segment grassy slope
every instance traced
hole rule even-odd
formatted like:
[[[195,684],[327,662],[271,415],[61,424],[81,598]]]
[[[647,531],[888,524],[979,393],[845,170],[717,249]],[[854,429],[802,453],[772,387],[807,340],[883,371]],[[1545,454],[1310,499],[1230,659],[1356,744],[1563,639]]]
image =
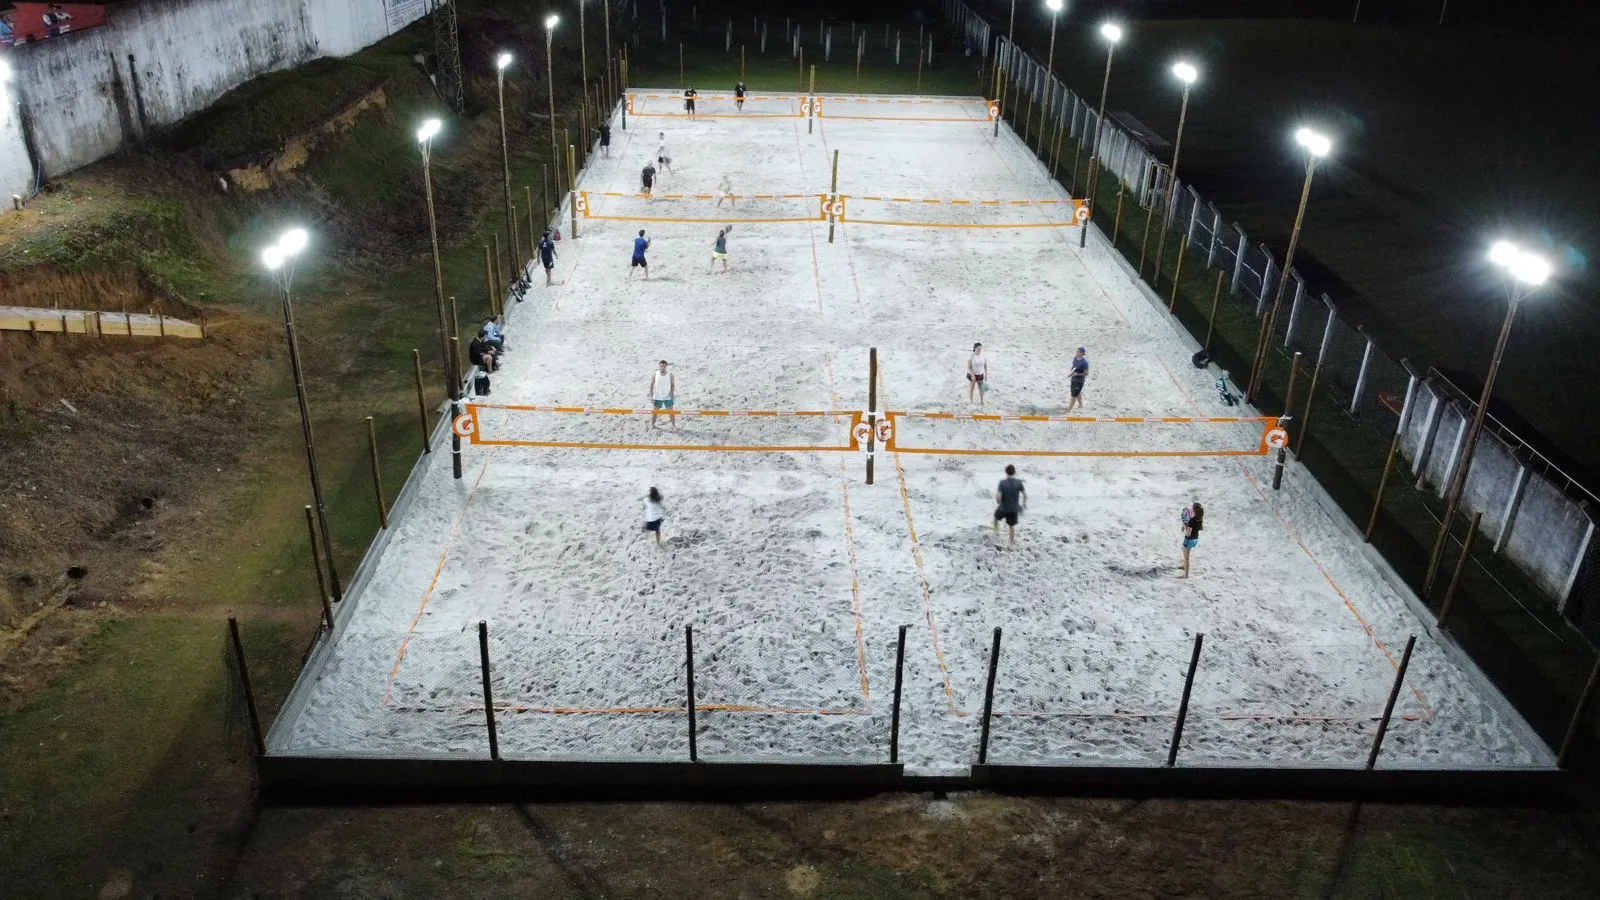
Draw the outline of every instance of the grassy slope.
[[[101,888],[202,895],[264,891],[307,896],[419,893],[430,885],[462,895],[492,896],[521,885],[558,895],[676,896],[787,891],[800,896],[1010,895],[1080,879],[1159,892],[1229,890],[1247,882],[1274,896],[1370,896],[1377,892],[1535,883],[1558,887],[1593,877],[1593,864],[1570,848],[1566,825],[1538,817],[1498,839],[1500,850],[1480,856],[1462,849],[1501,833],[1499,816],[1460,816],[1439,824],[1427,812],[1388,813],[1341,836],[1342,808],[1239,805],[1224,809],[1172,805],[1147,818],[1135,803],[966,800],[947,806],[900,799],[823,808],[636,807],[340,811],[248,809],[246,775],[223,739],[222,615],[240,614],[258,693],[270,713],[292,681],[315,615],[299,507],[305,502],[292,408],[278,382],[269,397],[281,406],[279,434],[200,516],[206,540],[164,559],[151,580],[166,609],[113,617],[83,649],[81,664],[23,710],[0,723],[0,880],[26,896],[83,895]],[[410,35],[349,61],[394,78],[393,121],[366,120],[309,170],[327,207],[292,189],[236,209],[220,239],[241,257],[282,221],[308,215],[329,223],[298,285],[324,469],[345,578],[376,527],[360,417],[376,414],[391,497],[418,449],[409,348],[432,343],[431,273],[403,198],[415,188],[414,153],[404,126],[435,104],[406,71]],[[452,145],[441,141],[441,195],[453,186],[472,200],[447,209],[446,283],[480,313],[483,236],[499,226],[494,187],[463,183],[493,152],[493,124],[452,121]],[[222,256],[196,278],[239,285],[242,305],[271,312],[272,295],[251,282],[248,267]],[[367,215],[393,224],[399,256],[341,259],[340,249],[369,246],[381,235],[337,226]],[[517,183],[536,183],[543,134],[520,128],[514,146]],[[212,122],[223,146],[249,146],[259,125]],[[965,94],[965,74],[953,66],[947,76],[930,73],[924,89]],[[865,74],[863,89],[907,90],[904,70]],[[1196,843],[1247,848],[1201,864],[1190,861]],[[712,80],[731,70],[722,54],[709,53],[695,71]],[[666,70],[650,71],[641,52],[635,83],[669,84]],[[819,70],[819,89],[842,90],[843,69]],[[289,121],[287,112],[251,109],[251,123]],[[770,86],[752,69],[752,87],[776,88],[786,66],[774,63]],[[322,68],[302,75],[312,86],[330,74]]]

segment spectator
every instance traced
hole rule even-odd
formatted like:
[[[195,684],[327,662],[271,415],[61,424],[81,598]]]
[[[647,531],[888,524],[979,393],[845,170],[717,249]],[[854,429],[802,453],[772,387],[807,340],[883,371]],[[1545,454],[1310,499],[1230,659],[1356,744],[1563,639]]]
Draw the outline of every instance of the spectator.
[[[485,341],[497,356],[505,353],[505,342],[503,330],[497,322],[492,319],[486,322],[482,329]]]
[[[484,373],[492,373],[497,370],[495,349],[487,342],[487,331],[481,328],[479,334],[469,343],[469,359],[472,364],[479,367]]]

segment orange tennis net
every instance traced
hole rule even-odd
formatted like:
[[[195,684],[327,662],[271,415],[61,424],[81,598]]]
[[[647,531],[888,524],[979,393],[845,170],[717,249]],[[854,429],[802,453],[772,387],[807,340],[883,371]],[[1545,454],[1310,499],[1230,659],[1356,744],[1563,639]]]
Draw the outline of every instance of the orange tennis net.
[[[937,413],[939,412],[885,412],[890,425],[883,449],[890,452],[955,455],[1067,457],[1238,457],[1261,456],[1287,444],[1287,433],[1276,417],[1107,417]]]

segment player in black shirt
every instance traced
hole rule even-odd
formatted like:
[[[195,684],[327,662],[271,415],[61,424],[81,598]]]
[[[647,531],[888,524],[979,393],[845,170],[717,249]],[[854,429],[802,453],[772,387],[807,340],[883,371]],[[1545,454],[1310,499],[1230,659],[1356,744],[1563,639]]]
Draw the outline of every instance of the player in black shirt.
[[[745,101],[746,89],[745,83],[742,80],[737,82],[734,90],[735,92],[737,109],[741,112]]]
[[[691,85],[684,93],[685,109],[689,118],[694,119],[696,112],[695,104],[697,93]]]

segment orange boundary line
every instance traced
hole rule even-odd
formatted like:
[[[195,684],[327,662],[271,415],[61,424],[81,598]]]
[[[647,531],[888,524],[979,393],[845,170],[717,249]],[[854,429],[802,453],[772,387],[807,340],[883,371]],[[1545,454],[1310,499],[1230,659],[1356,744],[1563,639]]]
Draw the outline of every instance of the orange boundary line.
[[[896,226],[903,227],[997,230],[1057,228],[1077,227],[1077,221],[1065,222],[1013,224],[965,224],[943,223],[897,222],[878,220],[867,220],[841,217],[840,221],[858,225]]]
[[[514,411],[571,414],[618,415],[643,415],[654,414],[670,416],[703,417],[833,417],[858,416],[860,412],[841,410],[755,411],[745,410],[656,410],[648,408],[579,407],[525,405],[467,403],[468,410],[485,409],[496,409]]]
[[[710,218],[646,217],[615,216],[590,214],[586,217],[591,220],[612,221],[695,224],[716,223],[749,224],[774,224],[807,223],[821,220],[816,216],[801,218],[743,219],[726,217]]]
[[[919,122],[959,123],[966,124],[987,124],[988,119],[980,120],[971,118],[935,117],[905,117],[883,116],[844,116],[828,114],[820,111],[815,116],[820,119],[855,121]]]
[[[562,448],[567,449],[712,452],[760,452],[783,453],[836,452],[856,452],[859,447],[813,446],[742,446],[665,444],[667,445],[582,442],[546,442],[503,440],[484,440],[474,437],[471,442],[476,445],[494,447]]]

